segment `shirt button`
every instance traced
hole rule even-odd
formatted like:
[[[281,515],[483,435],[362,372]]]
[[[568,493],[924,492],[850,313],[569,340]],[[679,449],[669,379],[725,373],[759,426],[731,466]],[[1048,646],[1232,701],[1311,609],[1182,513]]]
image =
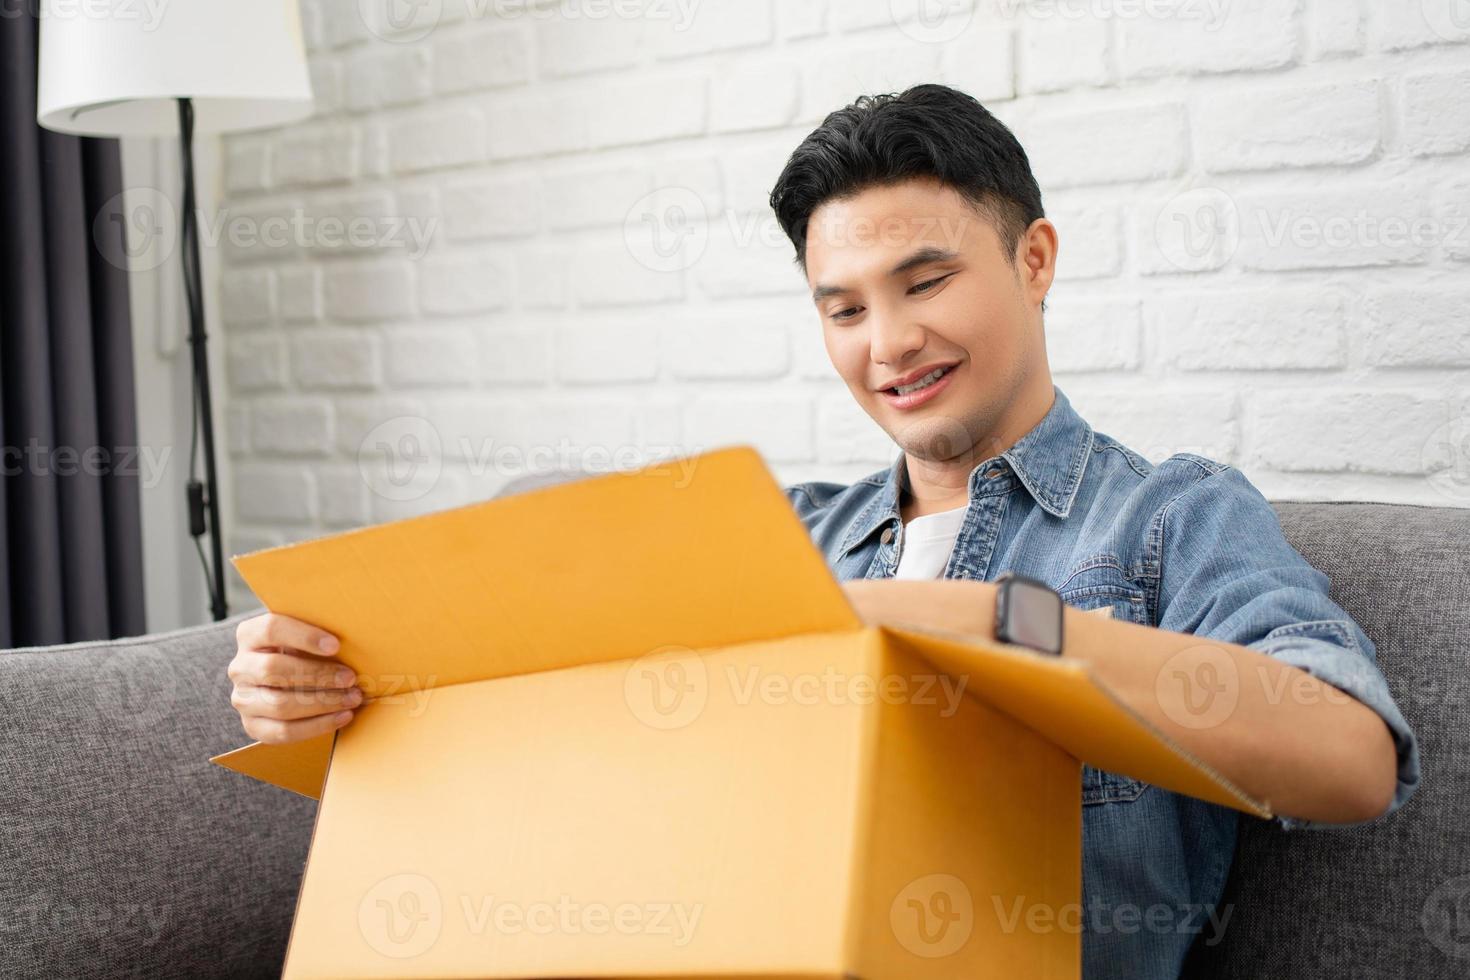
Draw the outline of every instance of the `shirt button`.
[[[893,530],[890,528],[885,528],[880,538],[881,543],[885,545],[889,544],[893,540],[894,534]]]

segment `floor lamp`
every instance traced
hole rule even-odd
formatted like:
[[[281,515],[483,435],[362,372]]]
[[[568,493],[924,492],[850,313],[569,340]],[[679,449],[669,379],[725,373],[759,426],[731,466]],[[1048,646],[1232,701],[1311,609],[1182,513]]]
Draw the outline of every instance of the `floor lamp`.
[[[44,0],[41,10],[37,121],[50,130],[86,136],[179,136],[183,177],[180,246],[188,311],[193,379],[193,425],[187,489],[190,531],[204,565],[212,615],[217,621],[227,615],[213,420],[209,378],[192,149],[195,133],[232,131],[286,124],[309,116],[312,98],[297,1],[219,3],[214,0],[177,0],[150,18],[142,6],[117,5],[88,14],[65,0]],[[197,477],[198,442],[203,449],[203,481]],[[200,539],[208,531],[211,556],[206,561]]]

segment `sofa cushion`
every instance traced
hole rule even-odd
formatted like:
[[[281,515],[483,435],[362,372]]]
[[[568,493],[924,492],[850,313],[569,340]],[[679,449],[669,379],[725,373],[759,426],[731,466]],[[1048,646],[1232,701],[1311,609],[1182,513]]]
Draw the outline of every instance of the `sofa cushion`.
[[[275,977],[279,974],[315,812],[315,802],[212,765],[207,758],[249,742],[229,701],[231,685],[224,671],[235,650],[234,629],[246,613],[220,623],[134,639],[0,651],[0,976],[95,978]]]
[[[1470,761],[1470,510],[1378,504],[1276,503],[1285,537],[1309,562],[1329,576],[1331,597],[1357,621],[1371,640],[1396,701],[1416,733],[1421,751],[1421,786],[1398,812],[1382,820],[1354,826],[1284,832],[1263,821],[1243,816],[1234,869],[1223,899],[1231,914],[1222,942],[1210,948],[1196,941],[1185,974],[1197,978],[1275,977],[1312,978],[1370,977],[1465,978],[1470,972]]]

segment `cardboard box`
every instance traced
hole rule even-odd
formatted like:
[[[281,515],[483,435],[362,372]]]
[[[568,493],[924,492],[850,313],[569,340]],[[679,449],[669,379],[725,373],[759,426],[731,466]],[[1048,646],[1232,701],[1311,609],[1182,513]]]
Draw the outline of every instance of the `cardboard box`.
[[[238,569],[268,608],[334,632],[370,700],[343,732],[292,746],[249,745],[215,762],[321,800],[285,968],[286,977],[796,976],[1073,978],[1080,974],[1080,931],[1067,925],[1081,889],[1080,762],[1266,817],[1271,811],[1183,752],[1098,684],[1080,662],[1048,658],[983,637],[862,623],[758,454],[742,446],[638,471],[617,473],[235,558]],[[1147,643],[1156,630],[1067,610],[1067,635]]]

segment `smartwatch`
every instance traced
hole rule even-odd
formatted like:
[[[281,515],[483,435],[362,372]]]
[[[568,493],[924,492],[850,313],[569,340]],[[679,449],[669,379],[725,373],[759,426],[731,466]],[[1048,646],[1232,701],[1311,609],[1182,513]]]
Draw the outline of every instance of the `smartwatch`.
[[[1062,651],[1063,603],[1058,593],[1041,581],[1006,571],[993,580],[998,587],[995,614],[995,636],[1001,642],[1023,646],[1049,656],[1060,656]]]

